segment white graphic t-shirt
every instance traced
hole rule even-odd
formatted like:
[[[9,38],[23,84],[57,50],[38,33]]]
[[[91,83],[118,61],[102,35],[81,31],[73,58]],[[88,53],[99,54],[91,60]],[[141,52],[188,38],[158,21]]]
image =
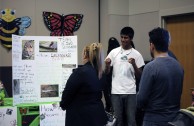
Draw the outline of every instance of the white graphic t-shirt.
[[[134,58],[137,66],[139,68],[145,65],[142,55],[136,50],[133,48],[126,50],[122,49],[122,47],[120,47],[113,49],[108,55],[106,58],[110,58],[111,60],[111,66],[113,66],[112,83],[112,94],[136,94],[136,83],[134,69],[132,65],[128,61],[129,58]]]

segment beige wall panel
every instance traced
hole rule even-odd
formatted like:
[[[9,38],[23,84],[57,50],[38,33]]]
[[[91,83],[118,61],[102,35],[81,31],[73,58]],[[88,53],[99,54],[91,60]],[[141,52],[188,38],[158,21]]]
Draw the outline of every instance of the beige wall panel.
[[[158,11],[159,9],[159,0],[129,0],[129,15],[131,15],[143,13]]]
[[[159,21],[158,14],[159,16],[158,12],[151,12],[153,13],[148,13],[144,14],[134,15],[129,17],[129,25],[133,27],[135,32],[134,38],[133,40],[136,48],[143,56],[144,60],[149,61],[147,60],[151,60],[150,52],[149,47],[149,39],[148,32],[159,25],[158,23]]]
[[[160,0],[160,9],[169,9],[182,7],[187,6],[194,5],[194,0]]]
[[[129,15],[129,0],[108,0],[108,13],[110,14],[125,15]],[[100,0],[102,1],[104,0]]]
[[[128,21],[129,23],[129,19],[128,16],[116,15],[109,15],[109,28],[110,26],[109,31],[109,38],[113,36],[114,37],[116,37],[119,41],[120,43],[120,31],[123,27],[128,26],[129,26]]]
[[[0,0],[1,5],[0,3],[0,9],[2,9],[2,5],[3,1],[2,3],[3,0]]]
[[[100,12],[101,14],[100,23],[101,21],[100,26],[101,31],[100,34],[101,38],[101,42],[103,46],[105,57],[106,55],[106,53],[108,46],[107,42],[108,44],[109,33],[108,35],[109,31],[109,26],[110,28],[109,23],[108,8],[107,10],[108,6],[108,0],[101,0],[101,5],[100,5],[101,7]]]

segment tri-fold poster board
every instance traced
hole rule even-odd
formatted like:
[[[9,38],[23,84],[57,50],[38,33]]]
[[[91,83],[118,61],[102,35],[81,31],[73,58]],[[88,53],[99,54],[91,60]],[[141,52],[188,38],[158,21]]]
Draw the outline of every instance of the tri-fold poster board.
[[[12,35],[12,69],[13,81],[12,85],[13,89],[13,104],[15,105],[24,103],[28,103],[47,102],[60,101],[61,99],[62,92],[65,86],[67,80],[72,72],[72,69],[76,68],[78,60],[77,55],[77,36],[65,36],[61,37],[45,36],[22,36]]]
[[[12,35],[12,78],[13,106],[18,105],[31,103],[60,102],[62,94],[67,80],[71,74],[73,70],[78,66],[78,62],[77,49],[78,49],[77,42],[77,36],[24,36]],[[53,111],[55,116],[44,116],[48,118],[43,118],[44,115],[52,115],[52,111],[45,111],[49,109],[41,109],[42,111],[40,112],[42,121],[41,125],[46,125],[44,124],[49,122],[44,120],[58,116],[57,118],[60,119],[62,116],[64,121],[63,111],[59,109],[59,105],[54,106],[50,104],[44,105],[45,104],[41,105],[40,104],[40,108],[53,107],[52,110],[54,109],[58,111]],[[55,123],[64,122],[59,120]],[[55,113],[58,112],[58,114]]]

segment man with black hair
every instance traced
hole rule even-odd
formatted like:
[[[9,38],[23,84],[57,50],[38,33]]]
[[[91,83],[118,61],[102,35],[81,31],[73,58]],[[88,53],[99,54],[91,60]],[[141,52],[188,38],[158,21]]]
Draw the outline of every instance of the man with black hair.
[[[135,116],[136,108],[136,79],[138,79],[141,77],[142,67],[145,65],[142,55],[136,50],[132,47],[132,42],[134,35],[134,30],[130,27],[125,27],[121,30],[120,34],[121,40],[121,46],[114,49],[109,53],[105,60],[106,65],[105,70],[106,73],[109,73],[110,71],[111,66],[113,66],[112,83],[111,97],[114,113],[117,119],[117,126],[136,126]]]
[[[147,64],[145,66],[141,77],[140,84],[139,92],[137,94],[137,107],[143,109],[144,109],[145,112],[143,122],[143,126],[167,126],[168,122],[173,120],[180,108],[180,102],[182,90],[183,83],[184,73],[183,69],[177,60],[168,55],[168,50],[170,38],[169,33],[168,31],[162,28],[156,28],[149,32],[150,49],[150,53],[153,58],[153,60]]]

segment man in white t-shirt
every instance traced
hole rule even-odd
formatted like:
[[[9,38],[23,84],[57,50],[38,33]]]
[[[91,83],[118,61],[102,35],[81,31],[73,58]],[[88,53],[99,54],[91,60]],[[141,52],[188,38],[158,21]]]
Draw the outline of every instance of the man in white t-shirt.
[[[134,30],[130,27],[125,27],[121,30],[120,34],[121,38],[121,46],[112,50],[108,55],[105,60],[106,65],[105,72],[108,73],[110,72],[110,68],[112,65],[113,69],[112,80],[112,86],[111,97],[114,113],[117,119],[117,126],[136,126],[135,116],[136,110],[136,80],[141,78],[142,68],[145,64],[142,55],[136,50],[131,46],[133,37],[134,35]]]

